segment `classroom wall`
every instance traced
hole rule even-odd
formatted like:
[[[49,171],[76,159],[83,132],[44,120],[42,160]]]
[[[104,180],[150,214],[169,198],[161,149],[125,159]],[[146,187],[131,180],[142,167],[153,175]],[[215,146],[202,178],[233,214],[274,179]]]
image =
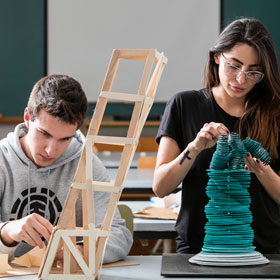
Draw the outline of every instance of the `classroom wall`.
[[[163,53],[168,59],[168,63],[161,78],[155,98],[155,102],[166,102],[174,94],[187,88],[198,89],[202,87],[203,79],[203,72],[208,50],[212,45],[219,33],[220,23],[220,0],[207,1],[203,0],[153,0],[149,1],[129,0],[105,0],[99,1],[85,0],[81,2],[76,0],[48,0],[48,73],[65,73],[77,78],[82,84],[90,102],[96,102],[100,91],[111,55],[113,49],[149,49],[154,48]],[[144,66],[144,62],[134,62],[121,60],[112,91],[119,92],[136,93],[139,85]]]
[[[0,91],[1,100],[0,105],[0,116],[22,116],[24,108],[33,85],[40,78],[56,68],[47,71],[47,22],[48,4],[55,3],[62,3],[74,0],[30,0],[26,1],[12,0],[0,0],[0,34],[1,38],[0,51],[0,80],[1,84]],[[215,10],[215,18],[221,21],[223,27],[232,20],[241,16],[258,17],[266,26],[271,33],[279,53],[280,45],[280,34],[278,30],[280,19],[278,12],[280,8],[280,1],[270,0],[256,0],[252,1],[234,0],[219,0],[221,11]],[[176,78],[177,71],[180,75],[184,72],[172,67],[172,56],[169,50],[166,54],[169,58],[169,62],[163,75],[160,87],[167,81],[170,83],[167,95],[171,95],[178,90],[200,86],[188,82],[184,78]],[[115,46],[108,46],[102,63],[93,71],[99,70],[103,80],[111,51]],[[109,5],[107,11],[104,1],[91,1],[93,3],[103,3],[101,8],[105,11],[104,16],[100,16],[98,23],[107,22],[111,15],[114,15],[114,11]],[[160,13],[163,5],[157,5],[152,14],[161,14],[166,27],[174,13]],[[124,110],[120,103],[107,109],[107,115],[115,115],[118,111],[128,115],[130,110]],[[201,21],[203,30],[210,22],[205,20],[204,13],[198,11],[197,6],[190,11]],[[72,47],[67,34],[67,44],[61,45],[55,45],[56,38],[52,38],[52,45],[60,50],[64,50],[65,55]],[[152,114],[159,115],[164,111],[165,103],[156,102],[151,111]],[[192,37],[204,34],[200,32],[194,32],[190,38],[184,44],[191,47],[192,53],[196,52],[196,46]],[[189,24],[190,15],[183,11],[178,18],[180,18],[195,30],[196,24]],[[187,74],[195,66],[195,62],[189,62],[183,54],[182,59],[189,64]],[[72,9],[72,13],[68,14],[67,21],[73,18],[73,22],[79,21]],[[188,2],[176,0],[165,3],[172,3],[176,11],[176,5]],[[152,47],[165,51],[163,44],[157,45],[153,42]],[[201,8],[209,7],[207,5],[214,1],[205,1]],[[88,111],[90,116],[94,107],[93,102]],[[135,45],[122,45],[119,47],[138,47]],[[101,85],[100,80],[94,82],[100,89]],[[76,46],[79,40],[75,40],[75,36],[73,32],[73,40]],[[82,63],[72,56],[72,62]],[[74,3],[86,3],[90,0],[78,1]],[[144,18],[145,14],[139,14],[139,18]],[[118,3],[122,0],[112,0],[112,2]],[[63,42],[63,36],[56,41]],[[170,78],[171,74],[175,74],[174,80]],[[108,26],[104,33],[108,35]],[[184,30],[180,28],[180,32],[184,35]],[[108,39],[105,35],[103,44]],[[179,53],[174,60],[181,57]],[[155,3],[151,0],[144,3]],[[48,27],[53,29],[56,24],[52,23],[53,27]],[[205,53],[203,56],[201,61],[205,59]],[[166,28],[161,31],[163,35]],[[126,37],[131,37],[128,32]],[[83,47],[80,52],[85,52]],[[179,85],[179,80],[184,82]],[[134,3],[131,0],[126,3]],[[119,32],[115,32],[116,38]],[[176,45],[172,48],[176,51]],[[52,61],[56,56],[52,55]],[[126,18],[122,14],[122,19]],[[177,30],[173,30],[175,35]],[[97,41],[97,45],[102,44]],[[96,74],[93,72],[92,77]],[[147,9],[151,6],[147,5]],[[221,13],[221,20],[219,15]]]
[[[199,88],[202,84],[203,69],[208,49],[218,34],[220,22],[220,0],[205,1],[201,0],[154,0],[150,1],[126,0],[104,0],[100,1],[84,0],[30,0],[26,1],[10,0],[0,0],[1,22],[0,28],[1,36],[7,47],[0,46],[3,62],[1,70],[4,75],[1,91],[6,94],[6,103],[0,103],[0,112],[5,116],[21,116],[32,86],[40,77],[48,73],[66,73],[78,79],[84,87],[90,101],[95,102],[100,91],[113,48],[155,48],[163,52],[170,60],[163,74],[157,93],[158,109],[155,113],[155,106],[151,109],[151,114],[158,115],[162,114],[167,100],[178,91],[188,88]],[[133,77],[123,74],[118,77],[120,91],[135,92],[141,76]],[[129,114],[129,110],[119,109],[121,104],[116,104],[110,108],[106,114]],[[123,73],[135,73],[131,69],[121,65],[124,69]],[[89,109],[91,115],[94,104]],[[45,14],[48,20],[46,25]],[[12,83],[11,78],[17,81]]]

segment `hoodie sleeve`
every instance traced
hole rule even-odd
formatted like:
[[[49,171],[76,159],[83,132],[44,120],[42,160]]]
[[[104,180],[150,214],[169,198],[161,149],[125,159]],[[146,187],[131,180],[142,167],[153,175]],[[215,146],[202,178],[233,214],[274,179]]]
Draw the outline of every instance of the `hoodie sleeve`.
[[[109,263],[117,261],[125,258],[128,254],[132,245],[133,241],[132,236],[130,232],[125,225],[125,221],[121,217],[119,212],[117,208],[116,209],[114,217],[111,227],[110,234],[107,241],[103,263]],[[105,215],[107,211],[108,204],[110,199],[110,193],[104,192],[95,192],[94,200],[96,213],[95,217],[96,221],[96,227],[100,227]],[[93,164],[93,180],[98,181],[110,181],[108,173],[106,169],[98,158],[94,155]]]
[[[18,246],[9,247],[7,246],[3,243],[1,237],[0,240],[0,254],[8,254],[8,258],[10,262],[14,257],[14,253],[17,247]],[[5,224],[5,222],[0,222],[0,228],[2,228]]]
[[[1,235],[1,231],[2,227],[6,224],[7,221],[3,221],[2,215],[0,218],[0,254],[8,254],[8,255],[9,260],[12,260],[14,256],[14,253],[17,247],[18,246],[9,247],[5,245],[2,241]],[[3,197],[4,188],[5,184],[5,180],[6,174],[5,174],[2,162],[1,161],[0,176],[0,201],[2,201]],[[1,211],[2,203],[0,203],[0,213]]]

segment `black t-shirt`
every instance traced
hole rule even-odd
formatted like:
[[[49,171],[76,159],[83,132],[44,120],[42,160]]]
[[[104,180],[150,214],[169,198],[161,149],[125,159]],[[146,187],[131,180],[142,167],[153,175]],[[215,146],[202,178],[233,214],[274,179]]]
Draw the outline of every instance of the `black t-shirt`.
[[[222,123],[228,128],[230,132],[237,131],[237,127],[239,119],[226,113],[216,102],[211,91],[207,89],[203,89],[198,91],[181,92],[177,94],[167,103],[163,117],[156,139],[159,144],[161,136],[166,136],[170,137],[176,141],[181,151],[183,151],[189,142],[193,141],[198,133],[205,123],[215,122]],[[176,231],[178,232],[177,245],[177,252],[188,253],[198,253],[201,249],[203,245],[204,234],[204,227],[206,220],[204,209],[209,200],[205,192],[208,180],[209,179],[206,171],[209,167],[211,159],[216,147],[214,147],[203,151],[198,155],[190,170],[184,179],[182,185],[182,196],[181,209],[176,224]],[[254,229],[254,244],[257,250],[263,253],[280,253],[280,208],[276,202],[268,195],[253,173],[249,190],[251,198],[251,204],[250,208],[252,212],[253,218],[252,228]],[[276,173],[280,170],[280,160],[273,159],[271,166]],[[280,148],[278,144],[278,150],[280,153]]]

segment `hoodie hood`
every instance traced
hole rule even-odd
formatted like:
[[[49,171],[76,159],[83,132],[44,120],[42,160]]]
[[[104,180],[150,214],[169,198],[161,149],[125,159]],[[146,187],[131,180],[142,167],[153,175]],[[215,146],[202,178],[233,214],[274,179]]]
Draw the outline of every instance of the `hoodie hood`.
[[[28,130],[24,123],[20,123],[22,124],[17,125],[14,132],[9,133],[7,137],[8,144],[15,154],[19,157],[22,162],[35,168],[43,172],[59,167],[79,157],[81,153],[85,139],[84,135],[82,134],[80,130],[77,130],[74,135],[71,142],[67,148],[61,156],[52,164],[50,166],[39,168],[36,167],[25,154],[22,149],[19,139],[20,138],[26,135]]]

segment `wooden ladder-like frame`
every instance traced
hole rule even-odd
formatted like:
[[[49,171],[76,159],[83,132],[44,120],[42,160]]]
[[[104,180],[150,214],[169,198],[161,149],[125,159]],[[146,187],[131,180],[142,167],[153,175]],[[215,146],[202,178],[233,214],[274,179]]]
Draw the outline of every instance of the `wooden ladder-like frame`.
[[[93,116],[90,123],[85,143],[73,181],[71,185],[60,217],[57,225],[53,230],[38,276],[39,279],[86,279],[98,279],[100,274],[107,239],[109,235],[114,214],[123,188],[124,182],[137,146],[141,132],[154,100],[155,93],[162,73],[167,62],[167,58],[161,53],[154,49],[147,50],[113,50],[112,56],[107,71],[101,92],[99,96]],[[114,183],[93,181],[92,176],[92,159],[93,147],[95,143],[99,143],[123,146],[120,162],[116,178]],[[101,122],[103,118],[108,99],[124,102],[133,103],[134,107],[131,118],[126,137],[102,136],[98,135]],[[116,75],[120,60],[121,59],[144,61],[145,63],[143,74],[137,94],[110,92]],[[109,204],[101,228],[95,228],[94,203],[94,191],[103,191],[111,193]],[[75,208],[77,199],[81,190],[82,194],[83,214],[83,227],[80,228],[76,227],[75,214]],[[64,261],[63,272],[52,269],[56,254],[63,247]],[[83,254],[79,252],[75,245],[76,236],[83,237]],[[77,269],[77,263],[80,269]]]

